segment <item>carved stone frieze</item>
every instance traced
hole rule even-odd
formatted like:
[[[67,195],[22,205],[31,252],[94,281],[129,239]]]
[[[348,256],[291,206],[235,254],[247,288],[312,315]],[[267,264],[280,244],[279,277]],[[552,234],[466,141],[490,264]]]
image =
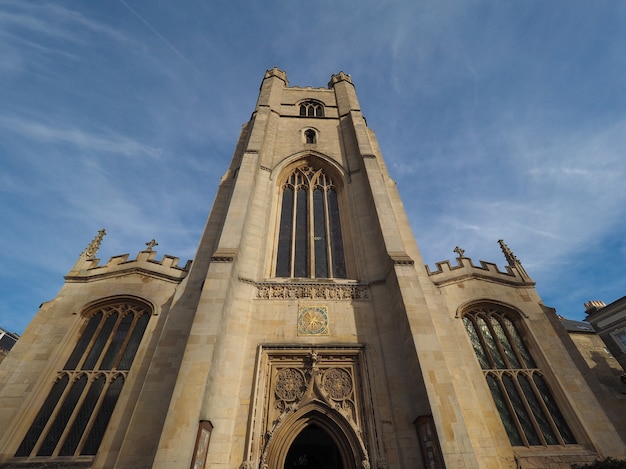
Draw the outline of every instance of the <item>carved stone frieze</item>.
[[[348,285],[330,283],[320,284],[298,283],[271,283],[256,283],[257,289],[257,298],[262,299],[312,299],[335,300],[368,300],[368,291],[367,286],[362,284]]]

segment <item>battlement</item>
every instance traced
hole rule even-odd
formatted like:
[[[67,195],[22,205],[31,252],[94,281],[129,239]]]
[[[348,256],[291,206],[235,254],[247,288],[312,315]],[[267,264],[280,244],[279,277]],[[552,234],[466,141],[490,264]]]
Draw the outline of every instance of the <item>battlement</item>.
[[[475,265],[471,259],[466,257],[456,257],[456,265],[452,265],[449,260],[442,261],[436,263],[436,269],[432,270],[428,265],[425,266],[428,274],[436,285],[439,286],[457,282],[471,278],[478,278],[495,282],[523,286],[534,286],[535,284],[524,272],[522,273],[514,266],[506,265],[504,272],[494,263],[480,260],[480,265]]]
[[[328,88],[322,87],[317,87],[307,86],[303,87],[299,86],[291,86],[290,85],[289,90],[296,90],[315,91],[319,91],[328,92],[329,90]]]
[[[99,265],[100,258],[81,258],[65,277],[66,282],[87,282],[99,280],[108,277],[134,273],[150,276],[173,282],[180,282],[188,274],[192,260],[187,261],[184,267],[178,266],[179,258],[168,255],[164,255],[160,261],[155,259],[157,252],[151,249],[140,251],[135,259],[128,260],[129,254],[125,254],[111,257],[105,265]]]

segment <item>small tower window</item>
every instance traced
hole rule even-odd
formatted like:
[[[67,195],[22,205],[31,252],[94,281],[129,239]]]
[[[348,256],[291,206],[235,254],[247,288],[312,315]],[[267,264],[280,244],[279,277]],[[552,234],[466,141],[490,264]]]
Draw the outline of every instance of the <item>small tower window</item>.
[[[315,130],[311,129],[307,129],[304,133],[305,137],[305,142],[308,144],[315,144],[316,142],[316,134]]]
[[[322,104],[318,102],[314,101],[306,101],[300,104],[300,116],[307,117],[324,117],[324,108]]]
[[[320,169],[305,164],[293,170],[286,179],[282,187],[281,215],[279,233],[276,272],[276,277],[342,278],[346,278],[346,271],[339,213],[339,204],[335,185],[327,173]]]

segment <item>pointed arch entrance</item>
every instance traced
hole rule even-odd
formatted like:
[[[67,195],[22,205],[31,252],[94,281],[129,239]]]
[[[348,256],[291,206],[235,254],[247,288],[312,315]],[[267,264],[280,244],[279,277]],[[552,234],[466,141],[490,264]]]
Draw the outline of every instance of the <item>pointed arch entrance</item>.
[[[321,428],[316,425],[310,425],[303,429],[290,446],[286,459],[284,469],[343,469],[343,465],[341,455],[339,449],[333,439]]]
[[[345,345],[320,346],[313,348],[304,344],[299,346],[260,345],[254,396],[255,404],[249,425],[250,431],[243,467],[267,469],[370,469],[372,459],[385,466],[386,462],[377,440],[377,424],[366,374],[364,348],[359,345]]]
[[[320,402],[311,402],[286,418],[273,434],[268,446],[265,460],[269,468],[292,469],[355,469],[361,467],[361,461],[368,458],[359,438],[344,417]]]

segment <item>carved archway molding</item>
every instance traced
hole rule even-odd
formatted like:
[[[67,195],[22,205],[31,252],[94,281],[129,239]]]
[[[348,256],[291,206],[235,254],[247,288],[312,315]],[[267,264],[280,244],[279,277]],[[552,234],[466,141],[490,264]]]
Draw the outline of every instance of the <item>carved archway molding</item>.
[[[337,446],[341,459],[343,468],[347,469],[369,467],[369,457],[361,439],[357,435],[354,430],[348,423],[345,417],[335,410],[330,408],[324,403],[317,401],[311,401],[291,414],[278,424],[276,429],[267,442],[267,448],[262,460],[261,468],[283,468],[289,451],[294,441],[303,430],[311,425],[315,425],[325,431]]]
[[[297,437],[308,427],[315,426],[326,433],[335,444],[344,469],[370,469],[372,456],[377,461],[376,466],[380,468],[387,467],[377,435],[380,435],[370,392],[367,367],[363,347],[359,345],[344,346],[338,345],[310,347],[304,344],[293,346],[259,346],[256,378],[246,453],[242,468],[249,469],[283,469],[289,452]]]

